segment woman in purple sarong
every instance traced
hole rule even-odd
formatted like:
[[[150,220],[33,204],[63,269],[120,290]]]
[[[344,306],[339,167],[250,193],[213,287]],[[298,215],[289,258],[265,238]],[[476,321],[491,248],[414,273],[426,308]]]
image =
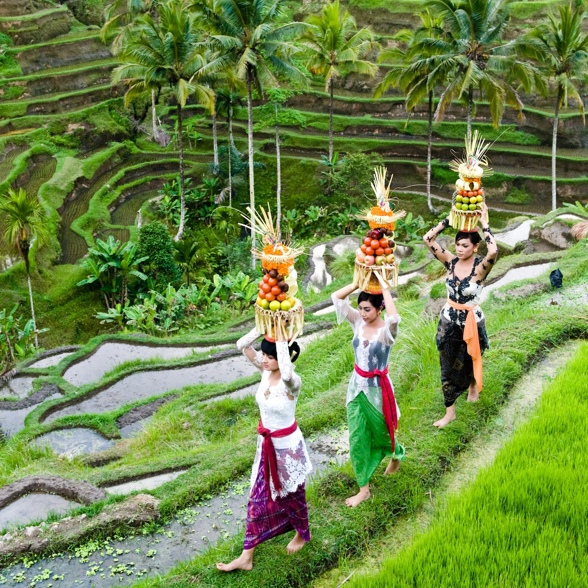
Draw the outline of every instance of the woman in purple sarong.
[[[237,346],[251,362],[256,367],[262,372],[262,379],[255,398],[262,414],[259,422],[257,450],[251,474],[251,489],[247,509],[247,518],[243,551],[239,557],[227,564],[217,562],[217,568],[222,571],[251,570],[253,566],[253,555],[257,544],[294,529],[295,535],[286,548],[289,555],[301,549],[310,538],[305,490],[305,481],[312,468],[303,436],[295,420],[295,410],[301,384],[300,377],[294,372],[292,363],[297,359],[300,349],[296,342],[289,346],[284,337],[274,343],[263,338],[260,353],[252,347],[253,342],[260,336],[255,329],[237,341]]]

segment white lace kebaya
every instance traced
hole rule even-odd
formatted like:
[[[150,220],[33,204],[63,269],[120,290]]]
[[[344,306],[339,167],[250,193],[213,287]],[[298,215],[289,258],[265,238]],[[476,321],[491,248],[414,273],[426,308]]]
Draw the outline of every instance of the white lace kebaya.
[[[256,396],[256,401],[259,407],[263,426],[272,432],[289,427],[294,423],[296,405],[301,385],[300,377],[295,373],[289,354],[287,342],[276,342],[277,358],[281,378],[277,385],[269,386],[270,371],[263,370],[261,352],[257,351],[252,363],[263,374]],[[278,495],[270,478],[270,491],[274,501],[278,496],[283,497],[297,490],[299,486],[305,482],[307,475],[312,471],[312,466],[300,427],[293,433],[287,436],[272,439],[276,453],[278,473],[282,488]],[[251,486],[253,487],[258,473],[262,450],[263,437],[258,435],[257,449],[251,476]],[[244,352],[260,335],[254,329],[237,342],[238,349]]]

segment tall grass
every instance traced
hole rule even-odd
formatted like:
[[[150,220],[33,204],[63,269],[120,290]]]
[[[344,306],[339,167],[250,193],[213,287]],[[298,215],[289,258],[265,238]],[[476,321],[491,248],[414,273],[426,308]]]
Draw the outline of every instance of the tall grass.
[[[588,498],[584,491],[588,483],[588,344],[584,343],[568,366],[553,382],[543,394],[539,408],[531,420],[521,427],[498,455],[494,464],[480,475],[468,490],[449,501],[447,509],[429,531],[420,537],[412,546],[386,562],[379,573],[372,577],[359,577],[350,583],[350,588],[418,587],[422,588],[520,586],[580,587],[588,585]]]

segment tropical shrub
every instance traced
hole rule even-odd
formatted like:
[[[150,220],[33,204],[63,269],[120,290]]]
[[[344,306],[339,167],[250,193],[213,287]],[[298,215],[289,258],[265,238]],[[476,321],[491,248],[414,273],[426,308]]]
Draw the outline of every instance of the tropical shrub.
[[[15,305],[10,311],[5,308],[0,310],[0,374],[4,374],[9,369],[17,362],[22,360],[34,354],[37,350],[34,339],[35,331],[35,326],[32,318],[25,322],[22,316],[16,314],[19,306]]]
[[[398,220],[396,224],[396,229],[395,236],[398,241],[405,242],[419,241],[424,233],[425,226],[425,222],[421,215],[415,217],[410,212],[403,218]]]
[[[365,200],[367,196],[371,201],[372,190],[371,185],[375,167],[384,165],[382,157],[376,153],[370,153],[369,155],[362,153],[356,153],[354,154],[349,154],[342,159],[332,175],[332,183],[331,187],[333,194],[339,197],[343,195],[350,204],[355,202]]]
[[[88,276],[76,284],[80,286],[89,285],[95,283],[99,284],[107,309],[114,308],[119,304],[123,306],[129,302],[129,286],[140,280],[147,280],[147,276],[139,270],[140,263],[146,261],[147,257],[140,257],[138,253],[138,244],[130,242],[122,243],[110,235],[106,241],[97,238],[95,246],[89,249],[89,253],[82,263],[82,267],[88,271]]]
[[[163,291],[171,283],[175,288],[180,286],[183,272],[174,259],[176,252],[172,239],[165,225],[160,222],[153,222],[140,228],[137,251],[137,255],[144,260],[140,264],[140,271],[147,276],[147,286],[150,290]]]
[[[230,273],[222,277],[215,273],[212,280],[203,277],[195,283],[188,286],[184,285],[177,289],[169,284],[162,293],[151,289],[146,295],[140,296],[135,304],[117,304],[106,312],[99,312],[96,316],[101,322],[115,324],[124,331],[133,330],[155,335],[168,335],[181,329],[205,329],[223,322],[229,314],[234,315],[236,311],[241,312],[253,305],[258,288],[255,281],[241,271],[235,274]]]

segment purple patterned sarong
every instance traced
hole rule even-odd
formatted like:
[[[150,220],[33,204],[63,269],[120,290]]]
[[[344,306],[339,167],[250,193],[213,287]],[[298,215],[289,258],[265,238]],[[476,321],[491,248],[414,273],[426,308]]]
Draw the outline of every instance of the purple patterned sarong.
[[[264,460],[261,458],[255,483],[251,491],[247,508],[247,519],[244,544],[244,549],[250,549],[271,538],[295,529],[307,543],[310,539],[308,519],[308,514],[304,484],[301,484],[295,492],[288,494],[285,498],[277,497],[275,501],[268,498],[269,493],[266,484],[264,474]]]

